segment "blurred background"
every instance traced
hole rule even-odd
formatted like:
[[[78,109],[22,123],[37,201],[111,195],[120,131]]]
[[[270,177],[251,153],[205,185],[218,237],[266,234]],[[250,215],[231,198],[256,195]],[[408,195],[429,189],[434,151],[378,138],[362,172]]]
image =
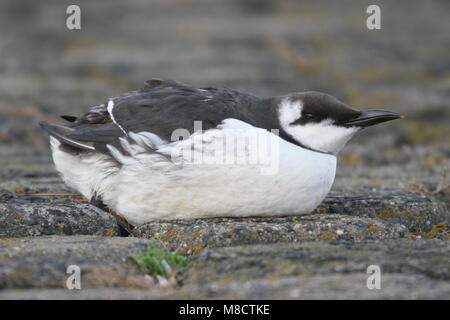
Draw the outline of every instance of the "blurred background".
[[[432,193],[448,201],[448,186],[446,175],[449,171],[450,141],[450,1],[348,1],[205,0],[195,1],[185,0],[73,1],[57,0],[33,1],[1,0],[0,6],[0,187],[16,191],[63,191],[67,188],[60,181],[52,165],[46,137],[39,131],[38,120],[57,121],[60,114],[76,115],[86,111],[89,107],[125,91],[139,88],[145,80],[153,78],[172,79],[200,86],[226,86],[264,96],[285,94],[290,92],[312,90],[327,92],[357,108],[384,108],[403,113],[407,118],[368,129],[350,142],[339,157],[338,174],[334,188],[350,190],[363,187],[403,188]],[[366,26],[366,9],[371,3],[381,6],[381,30],[368,30]],[[67,30],[66,25],[66,9],[72,3],[81,7],[81,30]]]

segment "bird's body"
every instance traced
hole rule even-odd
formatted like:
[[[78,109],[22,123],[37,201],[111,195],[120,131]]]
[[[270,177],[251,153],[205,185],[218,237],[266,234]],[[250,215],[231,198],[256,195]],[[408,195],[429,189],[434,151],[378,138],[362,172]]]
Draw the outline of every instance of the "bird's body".
[[[362,119],[361,112],[351,109],[328,95],[316,93],[300,94],[262,99],[230,89],[203,88],[199,89],[173,81],[152,80],[142,89],[124,94],[96,107],[81,117],[64,117],[70,124],[65,127],[43,123],[43,128],[50,133],[54,161],[65,182],[89,199],[99,199],[109,208],[135,225],[158,219],[181,219],[226,216],[250,216],[308,214],[316,208],[328,193],[333,183],[336,169],[336,155],[352,135],[359,130]],[[304,116],[309,107],[313,109],[312,116]],[[323,104],[333,104],[332,108],[322,109]]]
[[[250,216],[306,214],[312,211],[328,193],[334,180],[336,165],[336,156],[306,150],[280,139],[280,163],[276,174],[262,174],[260,168],[253,165],[195,164],[191,162],[184,162],[181,169],[167,157],[149,153],[144,153],[126,157],[121,165],[111,161],[110,156],[97,153],[93,154],[73,155],[60,150],[58,141],[52,137],[53,158],[57,169],[62,175],[67,184],[80,192],[88,199],[98,197],[110,208],[128,220],[131,224],[136,225],[155,219],[175,219],[228,216]]]

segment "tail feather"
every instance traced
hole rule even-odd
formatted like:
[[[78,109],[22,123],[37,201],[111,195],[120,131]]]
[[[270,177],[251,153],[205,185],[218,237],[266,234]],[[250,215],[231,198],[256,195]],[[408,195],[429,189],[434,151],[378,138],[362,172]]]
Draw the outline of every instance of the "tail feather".
[[[76,121],[78,118],[76,116],[62,115],[60,117],[65,120],[72,123]]]
[[[53,124],[45,122],[40,122],[39,124],[41,128],[45,131],[51,136],[55,138],[63,144],[69,145],[83,150],[87,150],[94,151],[95,149],[91,143],[87,142],[82,142],[69,138],[68,135],[72,133],[74,129],[67,127]]]

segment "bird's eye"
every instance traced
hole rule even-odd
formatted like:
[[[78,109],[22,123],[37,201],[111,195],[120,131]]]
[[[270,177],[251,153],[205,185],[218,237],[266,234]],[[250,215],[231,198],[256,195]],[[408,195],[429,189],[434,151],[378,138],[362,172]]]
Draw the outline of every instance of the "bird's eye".
[[[313,115],[310,113],[306,113],[305,116],[306,118],[311,119],[313,118]]]

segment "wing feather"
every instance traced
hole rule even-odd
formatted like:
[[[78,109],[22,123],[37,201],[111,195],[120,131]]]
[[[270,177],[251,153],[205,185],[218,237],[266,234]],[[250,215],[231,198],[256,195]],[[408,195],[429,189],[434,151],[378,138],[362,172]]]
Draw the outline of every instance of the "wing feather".
[[[120,140],[130,134],[137,134],[145,132],[146,135],[154,135],[145,139],[135,136],[137,140],[141,139],[141,143],[149,143],[155,146],[170,141],[173,131],[177,129],[186,129],[192,134],[196,128],[193,121],[201,121],[203,130],[215,129],[225,118],[233,118],[252,123],[251,119],[240,106],[259,102],[257,97],[228,89],[206,88],[197,88],[171,80],[153,80],[147,81],[145,86],[138,90],[124,93],[104,103],[94,107],[88,113],[76,118],[71,117],[66,120],[73,121],[64,130],[60,128],[56,130],[49,126],[43,127],[62,142],[86,150],[94,150],[105,153],[111,154],[111,149],[108,145],[112,146],[121,153],[128,154],[131,150],[125,150]]]

